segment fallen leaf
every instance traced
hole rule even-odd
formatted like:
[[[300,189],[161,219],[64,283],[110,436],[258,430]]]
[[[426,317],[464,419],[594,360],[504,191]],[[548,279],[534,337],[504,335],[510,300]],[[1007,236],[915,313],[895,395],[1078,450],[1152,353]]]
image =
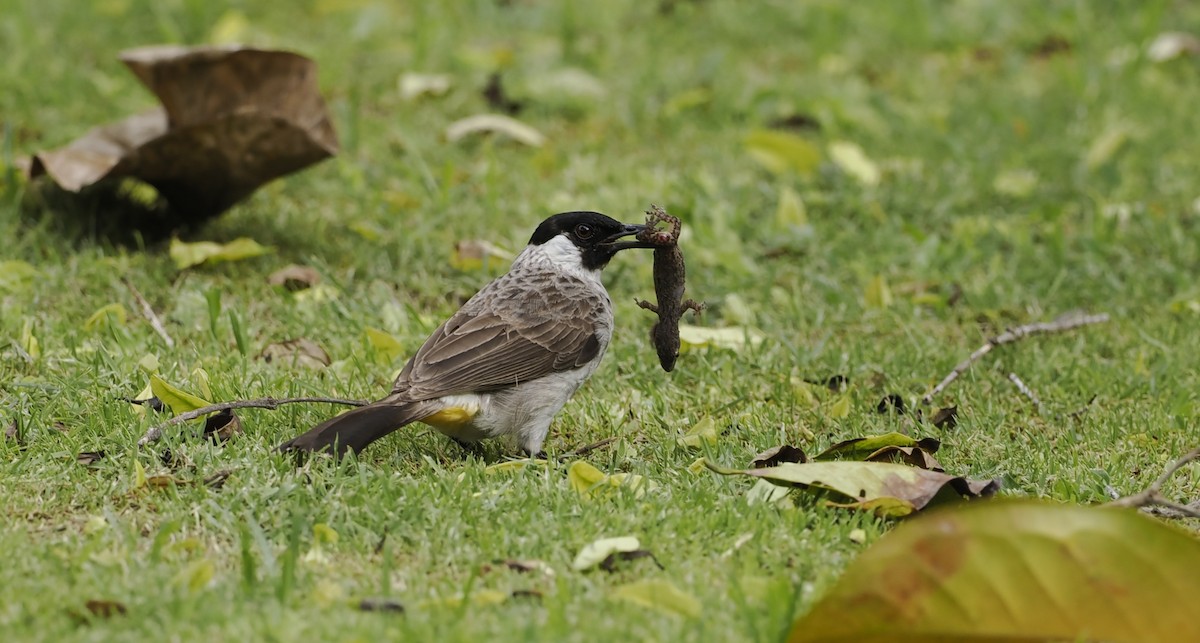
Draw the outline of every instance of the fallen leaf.
[[[875,462],[833,461],[786,464],[761,469],[739,470],[724,469],[708,463],[710,469],[723,475],[745,475],[764,479],[778,485],[832,492],[846,498],[840,501],[826,501],[832,506],[870,510],[884,517],[900,517],[922,509],[934,502],[991,496],[999,487],[999,480],[970,480],[941,473],[897,464]]]
[[[105,451],[101,450],[102,451],[84,452],[77,453],[77,463],[81,464],[85,466],[89,466],[102,459],[105,457]]]
[[[290,264],[268,275],[268,284],[277,287],[283,287],[290,291],[297,291],[312,287],[321,281],[321,276],[313,267]]]
[[[821,160],[821,153],[818,147],[805,138],[787,132],[767,130],[754,130],[747,135],[744,141],[745,148],[749,156],[773,174],[781,174],[792,172],[803,175],[809,175],[815,171]]]
[[[1032,47],[1030,51],[1031,56],[1044,60],[1054,56],[1069,53],[1073,48],[1072,43],[1063,36],[1056,34],[1049,34]]]
[[[661,579],[646,579],[619,586],[612,590],[610,597],[615,600],[631,603],[666,613],[691,618],[699,617],[702,609],[700,601],[677,587],[669,581]]]
[[[1130,131],[1128,127],[1122,124],[1111,126],[1094,139],[1087,151],[1084,158],[1084,162],[1088,170],[1094,170],[1107,163],[1114,158],[1119,151],[1126,145],[1130,137]]]
[[[864,186],[871,187],[878,185],[881,178],[881,173],[878,167],[865,153],[859,145],[851,142],[839,141],[829,144],[829,153],[831,160],[847,174],[855,179]]]
[[[243,237],[224,244],[206,241],[189,243],[173,238],[170,243],[169,254],[178,270],[182,270],[205,263],[210,264],[241,260],[261,256],[273,251],[252,239]]]
[[[784,486],[775,485],[768,481],[760,479],[756,481],[749,491],[746,493],[745,498],[748,505],[781,503],[791,495],[792,489]]]
[[[124,306],[119,303],[110,303],[98,309],[90,315],[84,323],[84,330],[90,332],[101,331],[105,331],[115,326],[123,326],[127,320],[127,312]]]
[[[33,319],[26,319],[22,326],[21,334],[17,347],[24,352],[27,359],[32,360],[36,360],[41,356],[40,346],[40,342],[33,332]]]
[[[738,327],[714,328],[679,324],[679,335],[681,343],[681,350],[688,350],[711,347],[739,351],[747,345],[756,346],[762,342],[764,338],[762,334],[754,330]]]
[[[776,223],[781,226],[807,226],[809,222],[805,205],[799,194],[791,188],[785,186],[780,192],[776,213]]]
[[[88,612],[92,615],[101,618],[110,618],[114,616],[123,615],[127,614],[127,608],[123,603],[113,600],[108,600],[92,599],[85,602],[85,606]]]
[[[390,364],[404,356],[403,346],[399,340],[387,332],[377,328],[367,327],[365,332],[368,343],[375,352],[376,360],[382,363]]]
[[[405,100],[411,100],[425,96],[435,97],[443,95],[451,89],[452,79],[448,74],[405,73],[400,76],[398,84],[400,97]]]
[[[172,584],[187,589],[192,592],[197,592],[209,586],[214,580],[216,568],[213,562],[207,558],[200,558],[185,565],[172,579]]]
[[[532,589],[519,589],[511,591],[511,597],[515,599],[518,598],[531,598],[539,600],[543,598],[543,594],[540,590]]]
[[[957,426],[957,406],[950,406],[948,407],[940,408],[931,416],[930,421],[936,428],[951,429]]]
[[[295,338],[270,344],[263,348],[257,357],[265,362],[291,366],[297,365],[313,369],[321,369],[331,364],[331,359],[325,350],[313,341],[306,338]]]
[[[209,406],[210,402],[181,390],[167,383],[156,375],[150,375],[150,382],[151,389],[156,397],[169,407],[175,415]]]
[[[920,446],[927,449],[931,452],[936,452],[941,445],[936,439],[928,438],[920,441],[909,436],[896,432],[853,438],[836,443],[814,457],[813,460],[863,460],[880,449],[886,447],[911,447]]]
[[[545,143],[545,137],[534,128],[508,116],[496,114],[481,114],[462,119],[453,123],[446,128],[445,135],[449,142],[456,142],[470,135],[485,134],[501,134],[517,142],[533,147],[539,147]]]
[[[934,512],[904,523],[859,555],[811,610],[793,624],[790,643],[849,641],[866,643],[900,641],[1200,641],[1200,622],[1194,618],[1195,597],[1200,594],[1200,543],[1192,535],[1128,510],[1061,505],[1031,500],[998,500]]]
[[[866,538],[866,534],[865,530],[858,528],[852,530],[847,536],[848,540],[857,544],[861,544],[865,542]]]
[[[676,439],[677,444],[684,447],[699,448],[704,445],[716,445],[719,436],[716,425],[711,416],[706,416],[693,426],[682,436]]]
[[[545,562],[540,560],[531,560],[510,559],[493,561],[495,564],[520,573],[529,573],[537,571],[547,576],[554,576],[555,572],[553,568]]]
[[[492,72],[481,94],[490,108],[512,115],[520,112],[524,108],[524,103],[510,97],[504,87],[500,72]]]
[[[531,467],[544,467],[548,462],[547,460],[539,459],[524,458],[522,459],[510,460],[490,465],[485,468],[485,472],[490,473],[497,473],[522,470]]]
[[[241,435],[243,431],[240,420],[232,409],[226,409],[207,416],[202,434],[216,443],[222,443],[237,435]]]
[[[607,556],[604,560],[600,562],[599,567],[603,570],[610,573],[615,572],[620,562],[627,562],[644,558],[650,558],[660,570],[665,569],[651,551],[642,549],[637,549],[630,551],[615,552]]]
[[[993,179],[992,188],[997,194],[1014,198],[1025,198],[1031,195],[1037,187],[1039,180],[1036,173],[1028,169],[1004,170]]]
[[[1163,62],[1188,55],[1200,55],[1200,38],[1186,32],[1165,32],[1156,36],[1147,48],[1147,58],[1154,62]]]
[[[834,419],[843,419],[849,416],[852,406],[852,401],[849,394],[844,394],[837,397],[831,405],[826,413],[827,417]]]
[[[93,129],[65,147],[35,155],[30,175],[48,174],[61,188],[74,193],[109,179],[132,176],[154,187],[181,217],[170,224],[171,229],[213,217],[252,193],[260,185],[337,153],[337,137],[318,90],[316,67],[311,60],[290,52],[233,47],[199,47],[157,46],[121,51],[120,59],[159,99],[163,107]]]
[[[572,564],[572,568],[576,571],[584,571],[596,566],[614,553],[634,551],[640,549],[640,542],[636,537],[626,536],[600,539],[588,544],[579,551]]]
[[[920,446],[903,447],[899,446],[885,446],[865,457],[863,461],[880,462],[895,462],[943,473],[944,469],[932,454],[936,449],[928,450]],[[925,440],[932,440],[930,437]]]
[[[457,241],[450,263],[455,269],[463,271],[473,271],[482,269],[501,270],[507,267],[514,258],[511,253],[486,240],[480,239]]]
[[[876,412],[882,414],[887,414],[892,413],[897,414],[901,414],[905,413],[906,406],[903,397],[897,394],[888,394],[880,400],[876,407]]]
[[[373,612],[398,613],[403,613],[405,609],[402,603],[394,599],[380,598],[365,598],[358,603],[357,607],[358,611]]]
[[[775,466],[779,464],[790,463],[803,463],[808,461],[807,457],[803,450],[795,446],[784,444],[766,450],[754,456],[750,463],[751,468],[761,468]]]
[[[617,487],[623,487],[631,491],[638,498],[642,497],[648,488],[653,488],[653,484],[641,475],[625,473],[606,474],[584,460],[577,460],[568,468],[568,480],[572,488],[576,490],[582,498],[590,499],[608,496],[615,492]]]
[[[0,290],[11,291],[15,291],[32,281],[37,274],[37,270],[30,264],[24,261],[18,260],[4,260],[0,262]]]
[[[891,306],[893,302],[893,296],[890,288],[885,278],[881,275],[875,275],[868,283],[864,292],[864,298],[867,306],[873,308],[886,308]]]

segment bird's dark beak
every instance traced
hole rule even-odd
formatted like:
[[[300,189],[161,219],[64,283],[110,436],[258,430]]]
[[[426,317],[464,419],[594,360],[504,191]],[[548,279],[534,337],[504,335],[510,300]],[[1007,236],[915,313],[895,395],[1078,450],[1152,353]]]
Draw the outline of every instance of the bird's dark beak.
[[[635,248],[654,248],[654,244],[638,240],[618,241],[620,239],[631,235],[635,235],[644,230],[647,226],[643,224],[625,224],[621,231],[601,241],[600,245],[610,250],[614,253],[621,250]]]

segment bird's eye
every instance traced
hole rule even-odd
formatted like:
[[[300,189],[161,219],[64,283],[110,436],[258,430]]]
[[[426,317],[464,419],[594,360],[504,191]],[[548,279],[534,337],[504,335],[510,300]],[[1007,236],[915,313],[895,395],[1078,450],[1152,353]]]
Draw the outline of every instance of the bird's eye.
[[[590,239],[593,235],[593,229],[590,225],[584,224],[578,224],[574,231],[576,237],[582,240]]]

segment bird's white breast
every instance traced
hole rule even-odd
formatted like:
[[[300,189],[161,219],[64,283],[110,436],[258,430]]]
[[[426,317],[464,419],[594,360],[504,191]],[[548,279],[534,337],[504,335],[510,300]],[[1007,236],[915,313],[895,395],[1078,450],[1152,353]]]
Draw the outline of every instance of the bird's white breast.
[[[513,268],[529,265],[544,264],[547,269],[551,269],[562,274],[576,277],[595,284],[602,288],[600,270],[591,270],[584,268],[579,248],[564,235],[559,235],[540,245],[528,245],[514,261]]]

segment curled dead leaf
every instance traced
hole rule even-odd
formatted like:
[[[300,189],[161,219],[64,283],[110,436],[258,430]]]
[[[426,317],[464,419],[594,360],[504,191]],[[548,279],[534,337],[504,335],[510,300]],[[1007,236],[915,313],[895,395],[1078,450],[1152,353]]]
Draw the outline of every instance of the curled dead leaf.
[[[360,601],[357,607],[359,611],[372,612],[399,613],[403,613],[405,609],[402,603],[394,599],[380,598],[365,598]]]
[[[77,456],[77,462],[85,466],[89,466],[104,458],[106,454],[104,450],[88,452],[80,452]]]
[[[36,154],[30,169],[31,176],[47,174],[64,190],[76,192],[118,177],[134,177],[152,186],[180,217],[179,226],[213,217],[252,193],[261,184],[336,154],[338,146],[335,132],[317,86],[316,66],[310,59],[291,52],[235,47],[200,47],[154,46],[123,51],[119,58],[159,99],[163,107],[93,129],[65,147]]]
[[[945,429],[953,428],[957,426],[957,406],[951,406],[938,409],[930,418],[930,421],[935,427]]]
[[[750,463],[751,468],[761,468],[774,466],[786,463],[802,463],[807,462],[807,457],[803,450],[795,446],[784,444],[766,450],[754,456]]]
[[[203,435],[218,443],[224,442],[243,432],[240,420],[232,409],[225,409],[207,417],[203,430]]]

